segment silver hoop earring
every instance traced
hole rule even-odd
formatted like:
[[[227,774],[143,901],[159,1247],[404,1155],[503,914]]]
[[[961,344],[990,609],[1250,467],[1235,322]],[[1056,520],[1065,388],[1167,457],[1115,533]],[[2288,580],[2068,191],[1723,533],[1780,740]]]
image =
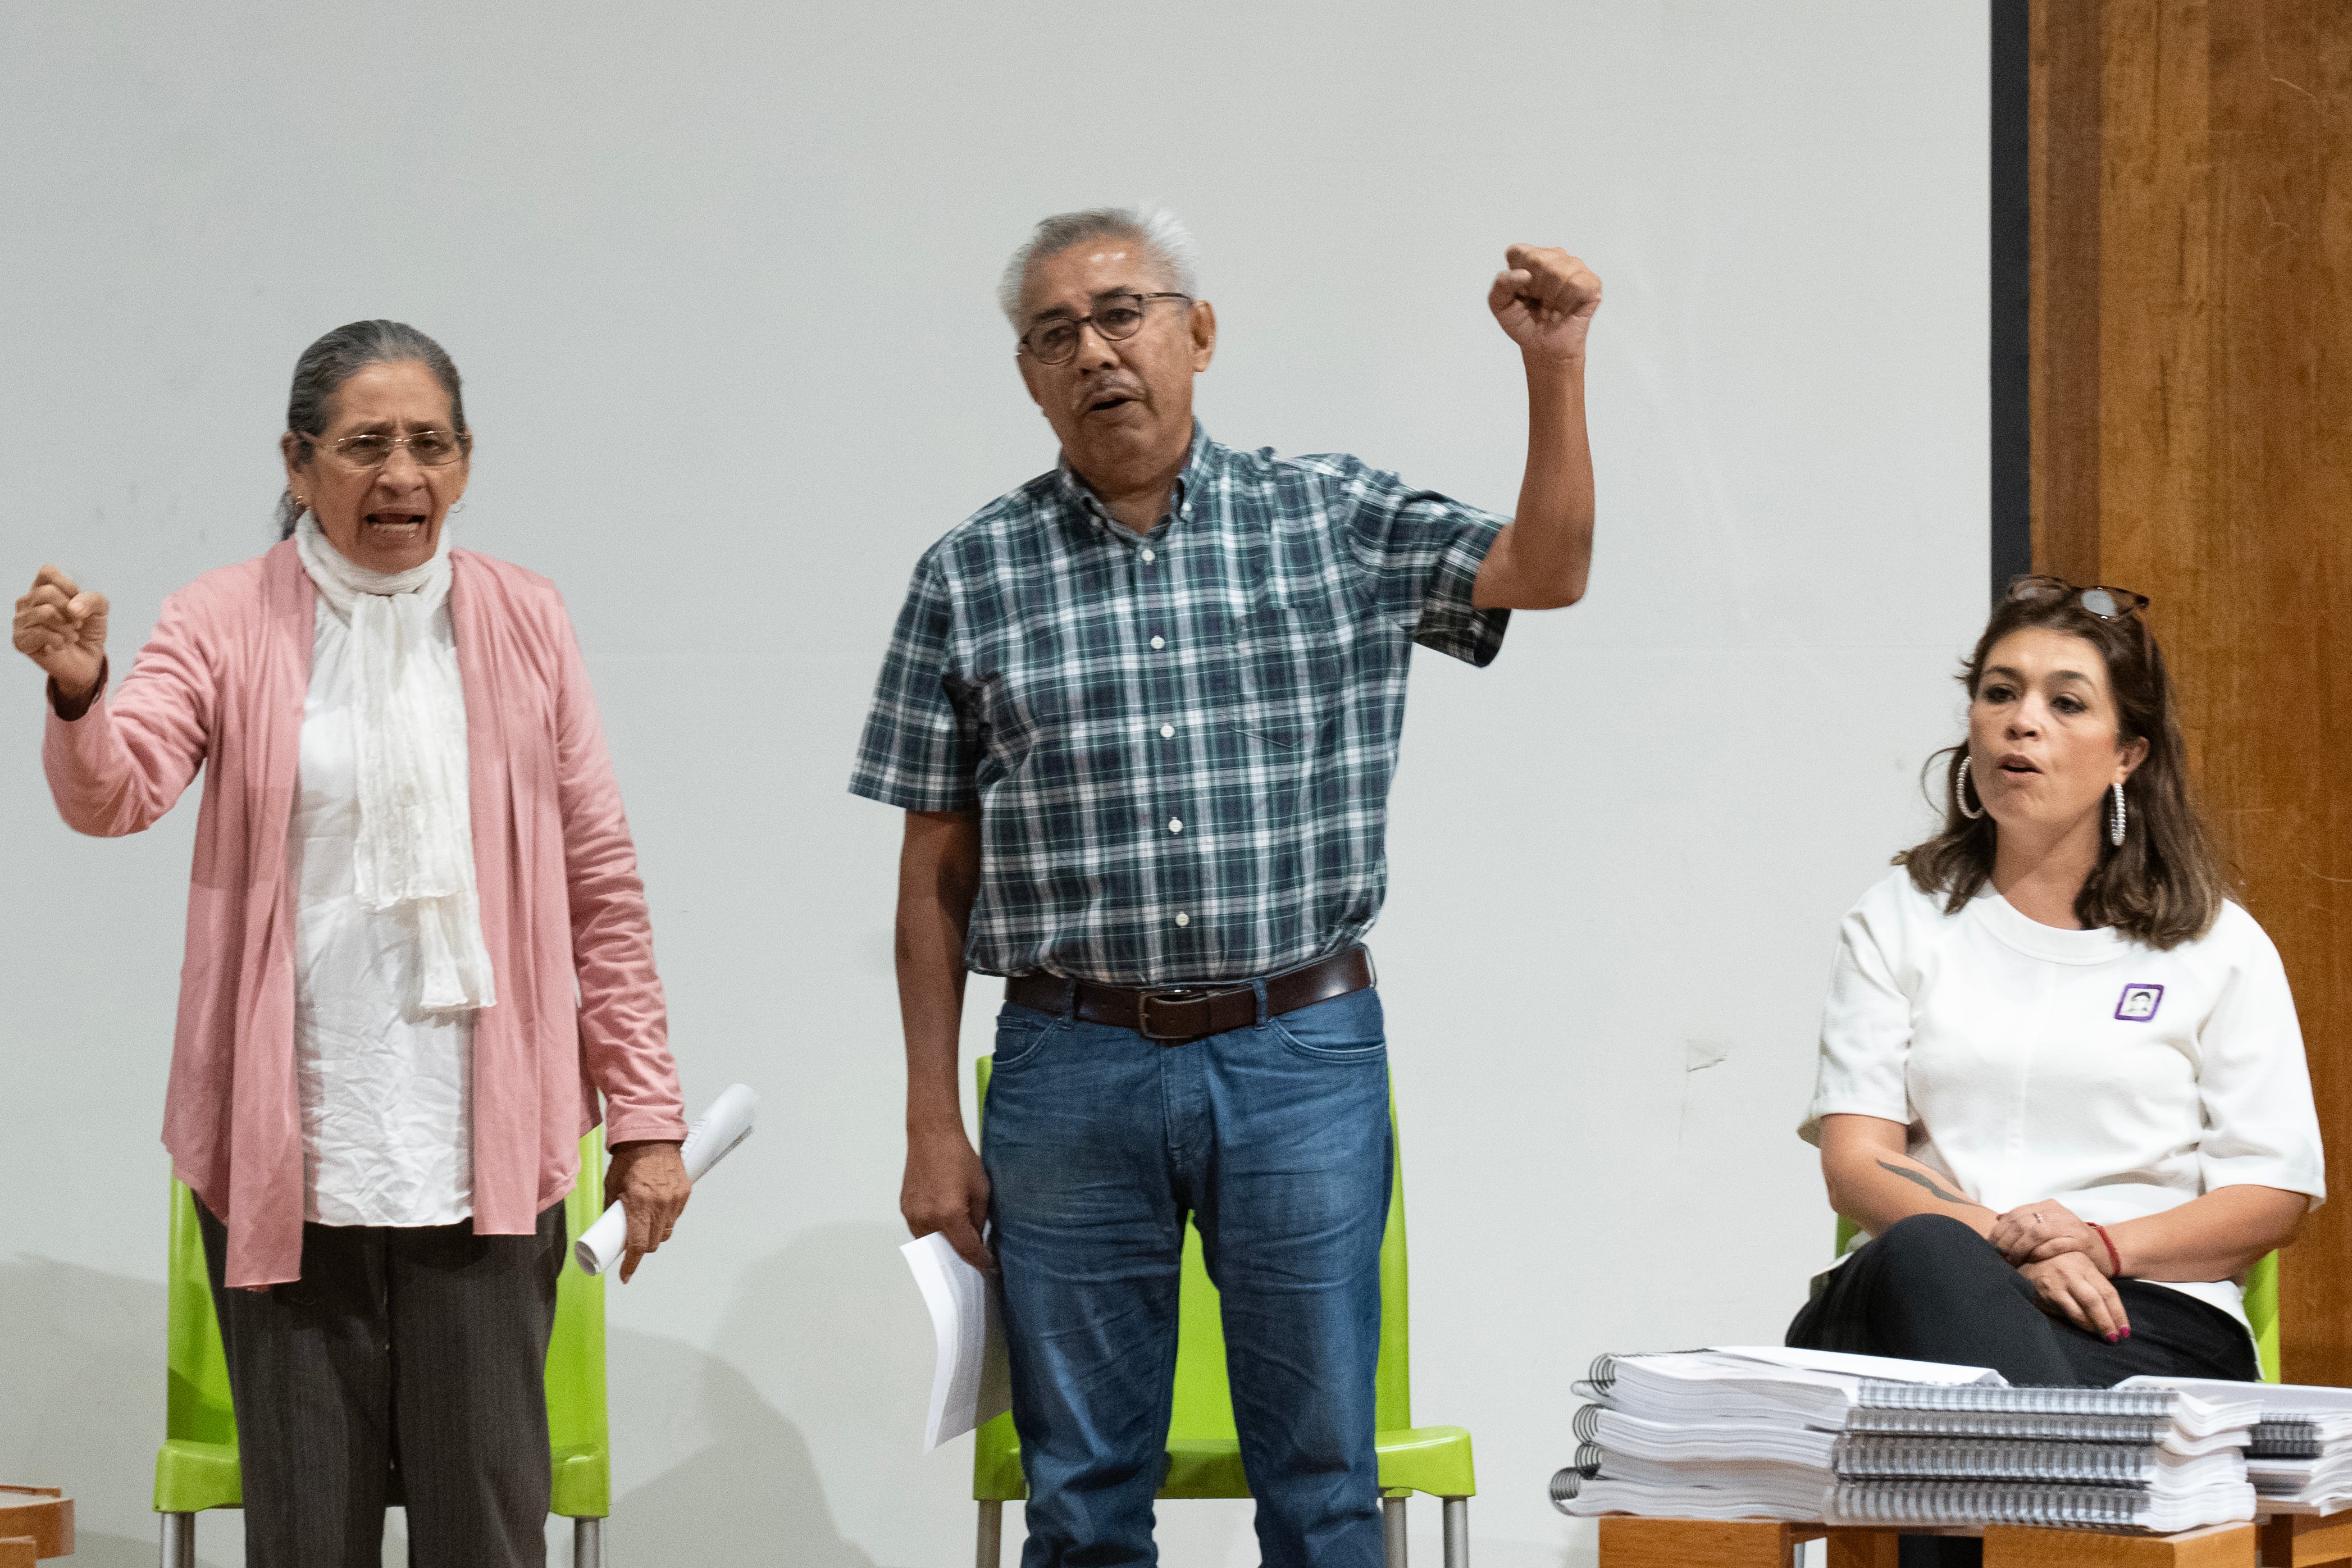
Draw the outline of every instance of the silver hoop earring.
[[[1984,815],[1984,810],[1981,805],[1975,810],[1969,809],[1968,795],[1969,767],[1969,758],[1964,755],[1961,761],[1957,779],[1956,798],[1958,807],[1963,816],[1971,820],[1980,819]]]
[[[2126,800],[2123,785],[2119,781],[2113,787],[2113,805],[2108,832],[2111,846],[2119,847],[2125,842],[2127,821]]]
[[[467,504],[465,499],[461,498],[451,505],[446,515],[454,516],[464,511]]]

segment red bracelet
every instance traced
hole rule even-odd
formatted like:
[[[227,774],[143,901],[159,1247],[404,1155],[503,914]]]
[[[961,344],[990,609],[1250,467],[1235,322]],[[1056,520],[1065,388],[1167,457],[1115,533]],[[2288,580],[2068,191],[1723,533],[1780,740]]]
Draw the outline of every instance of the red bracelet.
[[[2085,1222],[2099,1237],[2105,1247],[2111,1262],[2111,1277],[2121,1277],[2121,1267],[2119,1255],[2105,1227],[2095,1222]]]

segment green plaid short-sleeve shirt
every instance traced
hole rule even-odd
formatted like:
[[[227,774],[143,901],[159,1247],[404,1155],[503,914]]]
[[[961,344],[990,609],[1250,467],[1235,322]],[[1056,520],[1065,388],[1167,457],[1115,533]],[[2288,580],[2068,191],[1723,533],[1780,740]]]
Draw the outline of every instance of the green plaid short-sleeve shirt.
[[[965,959],[981,973],[1045,972],[1113,984],[1155,985],[1255,978],[1346,949],[1372,926],[1385,896],[1384,821],[1415,643],[1484,667],[1499,650],[1509,612],[1472,607],[1477,569],[1507,520],[1422,489],[1343,454],[1283,458],[1225,448],[1197,431],[1169,515],[1142,539],[1119,527],[1066,465],[1032,481],[961,522],[920,558],[886,657],[850,785],[855,794],[913,811],[979,810],[983,858]]]

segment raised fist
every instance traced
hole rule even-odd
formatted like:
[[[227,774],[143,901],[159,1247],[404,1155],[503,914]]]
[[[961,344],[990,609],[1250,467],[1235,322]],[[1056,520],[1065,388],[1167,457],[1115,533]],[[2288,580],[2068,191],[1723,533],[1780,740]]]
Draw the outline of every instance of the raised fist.
[[[1516,243],[1506,250],[1507,269],[1497,275],[1490,289],[1489,305],[1503,330],[1529,357],[1568,362],[1581,359],[1590,323],[1601,300],[1601,280],[1579,258],[1561,250]]]
[[[14,646],[47,672],[66,700],[80,701],[94,690],[105,664],[105,645],[109,604],[102,595],[83,590],[59,568],[45,564],[39,571],[29,592],[16,601],[13,627]]]

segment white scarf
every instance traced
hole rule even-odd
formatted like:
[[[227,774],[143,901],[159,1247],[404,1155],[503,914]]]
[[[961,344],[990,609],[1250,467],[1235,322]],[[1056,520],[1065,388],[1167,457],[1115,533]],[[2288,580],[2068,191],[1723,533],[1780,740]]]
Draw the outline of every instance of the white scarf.
[[[357,566],[326,539],[314,515],[303,515],[293,542],[323,604],[351,629],[351,652],[358,698],[352,734],[361,822],[355,847],[356,892],[363,907],[378,912],[405,906],[413,916],[418,944],[421,1013],[464,1011],[495,1005],[493,974],[482,935],[470,831],[467,748],[463,689],[452,664],[429,657],[434,616],[448,599],[452,578],[446,535],[430,562],[390,575]]]

